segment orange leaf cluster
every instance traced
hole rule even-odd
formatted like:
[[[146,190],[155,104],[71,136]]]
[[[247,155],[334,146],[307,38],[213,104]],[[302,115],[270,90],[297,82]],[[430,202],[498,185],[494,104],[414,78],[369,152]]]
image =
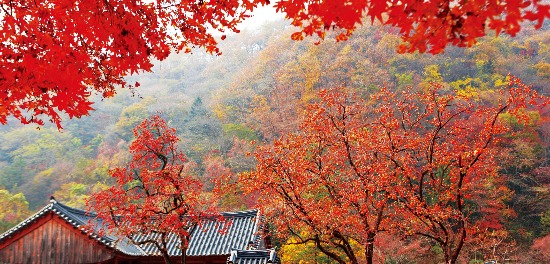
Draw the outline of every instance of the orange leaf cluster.
[[[541,96],[514,77],[510,77],[510,83],[496,107],[470,97],[463,97],[443,90],[441,85],[433,84],[432,90],[420,92],[405,91],[398,93],[383,89],[367,102],[338,90],[321,91],[321,102],[310,105],[300,131],[286,135],[272,144],[262,147],[255,153],[258,163],[255,172],[240,176],[247,191],[260,194],[259,204],[284,235],[288,235],[303,243],[314,241],[321,251],[341,263],[345,262],[337,252],[343,252],[352,263],[360,262],[350,247],[352,241],[360,244],[365,250],[368,263],[372,263],[373,252],[372,245],[377,233],[383,231],[392,231],[407,236],[423,236],[441,245],[447,263],[455,263],[468,237],[473,236],[478,228],[499,228],[498,217],[494,218],[495,210],[502,208],[502,201],[486,201],[492,198],[483,192],[496,189],[500,192],[506,191],[494,186],[493,178],[499,177],[495,160],[498,156],[497,140],[499,136],[508,131],[504,123],[499,121],[499,115],[505,111],[518,117],[526,106],[548,103],[549,99]],[[474,213],[490,216],[492,222],[469,217]]]

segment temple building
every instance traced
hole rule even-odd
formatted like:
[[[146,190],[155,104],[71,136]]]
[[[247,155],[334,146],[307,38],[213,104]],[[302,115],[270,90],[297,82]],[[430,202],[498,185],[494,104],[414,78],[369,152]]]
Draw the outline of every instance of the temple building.
[[[149,244],[138,246],[133,244],[126,238],[113,235],[107,232],[105,227],[98,224],[96,229],[90,233],[84,226],[89,226],[89,221],[96,221],[95,215],[82,210],[70,207],[57,201],[52,197],[49,204],[22,222],[0,235],[0,263],[115,263],[119,264],[164,263],[162,256],[157,248]],[[204,220],[201,224],[201,228],[197,228],[191,233],[186,261],[189,264],[224,264],[228,263],[239,264],[256,264],[279,263],[275,249],[268,249],[269,241],[263,234],[263,227],[257,210],[222,213],[223,221],[219,219]],[[175,236],[168,242],[169,254],[173,259],[173,263],[180,263],[181,255],[179,238]]]

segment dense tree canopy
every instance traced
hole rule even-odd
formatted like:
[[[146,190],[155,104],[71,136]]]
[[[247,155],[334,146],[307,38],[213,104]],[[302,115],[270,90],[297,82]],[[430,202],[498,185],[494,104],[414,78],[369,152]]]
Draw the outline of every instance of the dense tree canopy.
[[[260,194],[259,204],[282,235],[294,238],[293,243],[314,243],[324,254],[340,263],[360,263],[358,250],[353,248],[354,242],[363,250],[367,263],[373,263],[374,243],[377,234],[382,231],[400,232],[404,237],[417,236],[428,238],[441,247],[446,263],[456,263],[466,242],[478,233],[502,229],[498,213],[503,204],[499,196],[506,190],[495,162],[498,157],[498,147],[495,143],[508,128],[499,118],[505,111],[524,123],[528,117],[522,110],[531,105],[546,104],[549,100],[521,83],[519,79],[510,76],[510,82],[495,106],[485,103],[476,96],[456,94],[443,90],[440,84],[418,92],[407,91],[396,93],[383,89],[367,102],[338,91],[323,91],[319,94],[322,101],[309,105],[299,132],[287,134],[273,143],[258,149],[255,153],[258,162],[255,172],[242,174],[243,185],[248,192]]]
[[[475,43],[477,38],[484,36],[487,28],[494,30],[498,33],[503,32],[514,35],[521,29],[520,23],[525,20],[538,21],[537,27],[541,27],[544,20],[550,16],[549,6],[538,0],[532,1],[498,1],[476,0],[472,1],[462,0],[457,1],[433,0],[423,1],[415,0],[393,1],[363,1],[359,0],[341,1],[312,1],[297,0],[293,1],[282,1],[276,2],[275,6],[286,13],[287,17],[293,20],[293,25],[301,27],[302,31],[291,35],[295,39],[300,39],[304,36],[315,34],[322,38],[327,30],[334,29],[345,31],[337,36],[337,40],[345,40],[362,21],[365,15],[373,21],[375,20],[397,27],[406,43],[399,48],[403,51],[411,52],[416,50],[423,52],[428,50],[432,53],[440,53],[449,44],[460,46],[470,46]]]
[[[124,76],[142,71],[151,71],[152,59],[164,60],[172,50],[189,52],[194,47],[202,47],[211,53],[220,53],[213,32],[237,31],[236,26],[258,5],[269,4],[268,0],[220,1],[198,1],[176,0],[142,1],[111,0],[106,1],[5,1],[0,4],[0,77],[0,123],[5,123],[10,115],[25,123],[43,124],[47,119],[59,126],[64,113],[71,118],[86,115],[91,109],[90,96],[96,92],[107,98],[114,94],[118,86],[138,87],[139,83],[128,85]],[[346,40],[365,16],[397,27],[407,44],[401,47],[403,51],[429,51],[435,53],[441,52],[446,45],[471,46],[479,37],[484,36],[486,28],[515,35],[520,29],[520,22],[525,20],[538,21],[538,28],[550,14],[549,6],[541,1],[448,1],[440,0],[420,1],[416,0],[396,1],[320,1],[297,0],[293,1],[276,1],[275,6],[278,11],[284,13],[301,31],[292,35],[292,39],[302,39],[304,35],[316,35],[323,39],[326,31],[333,29],[344,32],[336,36],[337,40]]]

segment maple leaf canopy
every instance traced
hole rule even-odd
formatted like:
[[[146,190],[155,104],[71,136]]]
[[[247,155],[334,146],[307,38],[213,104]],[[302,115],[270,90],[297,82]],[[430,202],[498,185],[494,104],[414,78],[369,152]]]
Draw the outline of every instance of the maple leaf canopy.
[[[119,0],[91,1],[55,0],[33,1],[22,0],[18,1],[4,1],[0,4],[0,123],[6,124],[10,115],[25,124],[32,123],[43,125],[46,119],[60,127],[63,113],[70,118],[86,115],[93,109],[90,97],[94,92],[104,97],[114,96],[117,87],[136,87],[140,84],[129,85],[123,77],[141,71],[151,71],[152,59],[164,60],[172,50],[188,52],[194,47],[201,47],[214,54],[220,54],[213,32],[238,31],[236,27],[256,6],[269,4],[268,0],[213,1],[209,0],[175,0],[137,1]],[[550,6],[543,1],[509,0],[496,1],[482,0],[461,0],[457,1],[439,0],[364,1],[360,0],[290,0],[275,2],[274,7],[301,29],[291,37],[298,40],[308,36],[316,35],[322,39],[329,30],[337,30],[336,40],[346,40],[365,17],[396,27],[406,43],[399,48],[404,52],[422,51],[441,52],[449,44],[460,46],[470,46],[489,29],[514,35],[520,30],[520,21],[537,21],[536,27],[540,27],[546,18],[550,17]]]

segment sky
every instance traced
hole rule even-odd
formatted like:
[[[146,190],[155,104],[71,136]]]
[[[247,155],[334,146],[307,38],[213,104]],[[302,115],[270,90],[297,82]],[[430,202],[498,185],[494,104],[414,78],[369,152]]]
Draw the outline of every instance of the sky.
[[[284,14],[276,13],[275,9],[272,4],[268,6],[263,6],[258,8],[253,12],[252,16],[243,22],[239,27],[240,30],[245,30],[243,29],[252,30],[258,28],[265,23],[271,21],[282,19],[284,19]]]

